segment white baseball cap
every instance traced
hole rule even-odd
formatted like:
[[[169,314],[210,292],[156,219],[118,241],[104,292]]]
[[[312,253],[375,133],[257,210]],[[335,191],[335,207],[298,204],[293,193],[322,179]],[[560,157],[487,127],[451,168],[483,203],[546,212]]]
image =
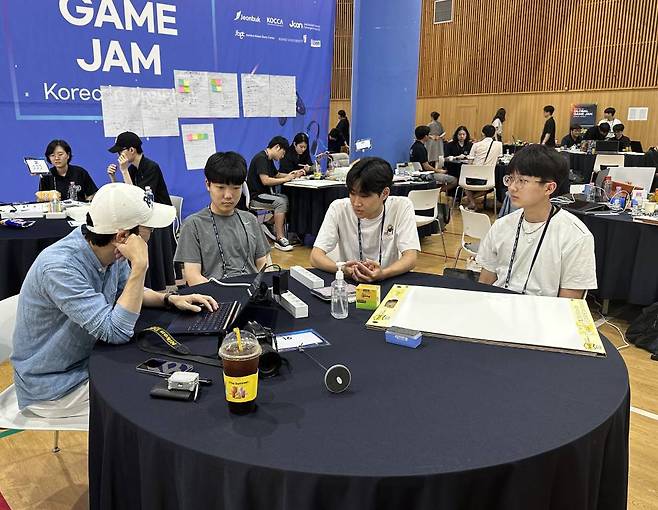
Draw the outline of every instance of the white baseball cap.
[[[175,207],[154,202],[147,195],[145,191],[139,187],[123,183],[111,183],[103,186],[97,191],[92,200],[86,216],[87,230],[97,234],[115,234],[121,230],[130,230],[138,226],[143,226],[153,228],[162,228],[171,225],[177,215]]]

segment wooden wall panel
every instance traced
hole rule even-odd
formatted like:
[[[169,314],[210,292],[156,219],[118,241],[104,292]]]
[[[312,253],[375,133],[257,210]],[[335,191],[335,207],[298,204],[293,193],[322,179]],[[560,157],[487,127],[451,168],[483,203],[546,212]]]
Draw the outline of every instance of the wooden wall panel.
[[[336,19],[336,23],[334,41],[334,51],[332,73],[331,99],[349,99],[351,95],[352,44],[353,24],[353,0],[337,0]]]

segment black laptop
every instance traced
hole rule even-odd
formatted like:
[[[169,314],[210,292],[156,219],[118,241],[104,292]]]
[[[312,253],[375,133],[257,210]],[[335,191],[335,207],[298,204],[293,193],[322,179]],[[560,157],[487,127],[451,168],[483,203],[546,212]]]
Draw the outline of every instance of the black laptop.
[[[584,194],[574,194],[574,203],[566,204],[562,207],[570,211],[577,212],[587,212],[604,211],[609,210],[609,205],[606,203],[593,202],[585,200]]]
[[[597,153],[603,153],[601,154],[610,153],[619,153],[619,145],[620,145],[618,141],[600,140],[596,142],[595,146]]]
[[[181,312],[169,325],[167,329],[172,335],[215,335],[227,330],[232,324],[239,312],[241,307],[238,301],[224,302],[218,303],[219,307],[216,311],[212,312],[206,310],[196,313]]]
[[[633,152],[640,153],[644,153],[644,151],[642,145],[640,141],[631,141],[630,143],[631,151]]]

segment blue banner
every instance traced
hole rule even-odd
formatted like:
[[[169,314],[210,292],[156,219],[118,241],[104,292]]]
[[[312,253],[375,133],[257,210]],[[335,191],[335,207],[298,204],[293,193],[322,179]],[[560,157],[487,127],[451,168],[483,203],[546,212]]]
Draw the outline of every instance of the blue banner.
[[[319,152],[326,147],[335,13],[335,2],[331,0],[169,0],[162,2],[133,0],[0,0],[1,33],[0,48],[0,128],[3,135],[6,155],[0,201],[33,200],[38,185],[37,178],[29,175],[23,163],[23,156],[42,156],[48,141],[57,138],[67,139],[73,150],[75,163],[86,168],[99,186],[107,182],[106,166],[116,160],[107,150],[114,141],[104,136],[101,112],[101,85],[137,87],[174,88],[173,70],[210,71],[296,76],[297,114],[294,118],[244,118],[240,107],[240,119],[180,119],[179,124],[213,123],[218,151],[236,150],[248,159],[264,148],[271,137],[280,134],[290,139],[298,132],[306,131]],[[171,194],[184,196],[184,214],[192,213],[208,203],[201,170],[186,170],[181,136],[144,138],[145,155],[160,163]]]

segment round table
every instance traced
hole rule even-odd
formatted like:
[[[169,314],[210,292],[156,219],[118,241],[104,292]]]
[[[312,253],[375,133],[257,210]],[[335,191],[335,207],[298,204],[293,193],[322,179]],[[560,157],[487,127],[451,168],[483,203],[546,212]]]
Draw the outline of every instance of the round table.
[[[60,219],[55,220],[37,219],[32,227],[25,229],[16,229],[0,226],[0,277],[0,300],[19,293],[23,282],[33,262],[42,250],[69,234],[74,229],[69,225],[68,220]]]
[[[363,325],[371,313],[350,307],[350,316],[341,322],[330,317],[328,304],[310,296],[309,291],[291,279],[290,289],[308,304],[311,318],[295,320],[281,310],[276,332],[314,328],[332,344],[308,351],[323,364],[345,363],[353,374],[351,387],[344,394],[330,394],[323,386],[323,372],[299,352],[285,354],[291,365],[279,377],[259,383],[257,412],[243,417],[228,414],[219,369],[197,364],[201,377],[213,377],[215,385],[203,388],[197,403],[150,399],[148,395],[157,378],[134,371],[137,364],[150,357],[132,344],[118,346],[98,345],[90,359],[89,489],[91,509],[393,509],[480,508],[507,510],[626,509],[628,464],[629,386],[625,362],[606,339],[607,358],[597,358],[426,337],[418,350],[385,343],[383,332],[368,330]],[[490,291],[497,289],[466,281],[413,272],[395,280],[399,283]],[[208,337],[182,340],[197,354],[216,352],[216,339]],[[192,290],[208,292],[227,301],[245,290],[207,284]],[[174,317],[170,311],[147,310],[140,320],[141,325],[166,324]],[[386,282],[382,289],[385,293],[394,282]]]
[[[658,227],[652,225],[633,221],[628,213],[617,215],[602,215],[588,214],[577,211],[569,211],[578,216],[594,236],[598,287],[595,293],[601,300],[622,300],[632,304],[646,306],[658,301],[658,266],[655,261],[658,250]]]
[[[0,274],[0,299],[18,294],[31,265],[42,250],[69,234],[75,228],[70,226],[67,219],[37,219],[32,227],[25,229],[14,229],[0,226],[0,266],[2,270]],[[176,244],[171,227],[153,230],[149,241],[149,267],[145,279],[145,286],[157,290],[163,290],[169,285],[174,285],[175,281],[173,265],[173,256],[176,248]]]
[[[289,209],[287,217],[289,231],[294,232],[302,238],[306,235],[317,236],[327,211],[332,202],[337,199],[348,197],[347,187],[343,184],[320,188],[311,188],[291,185],[291,186],[284,185],[281,190],[289,198]],[[420,181],[421,182],[394,183],[391,189],[391,196],[407,196],[411,190],[437,189],[437,182]],[[420,235],[427,235],[438,232],[434,223],[418,230]]]

